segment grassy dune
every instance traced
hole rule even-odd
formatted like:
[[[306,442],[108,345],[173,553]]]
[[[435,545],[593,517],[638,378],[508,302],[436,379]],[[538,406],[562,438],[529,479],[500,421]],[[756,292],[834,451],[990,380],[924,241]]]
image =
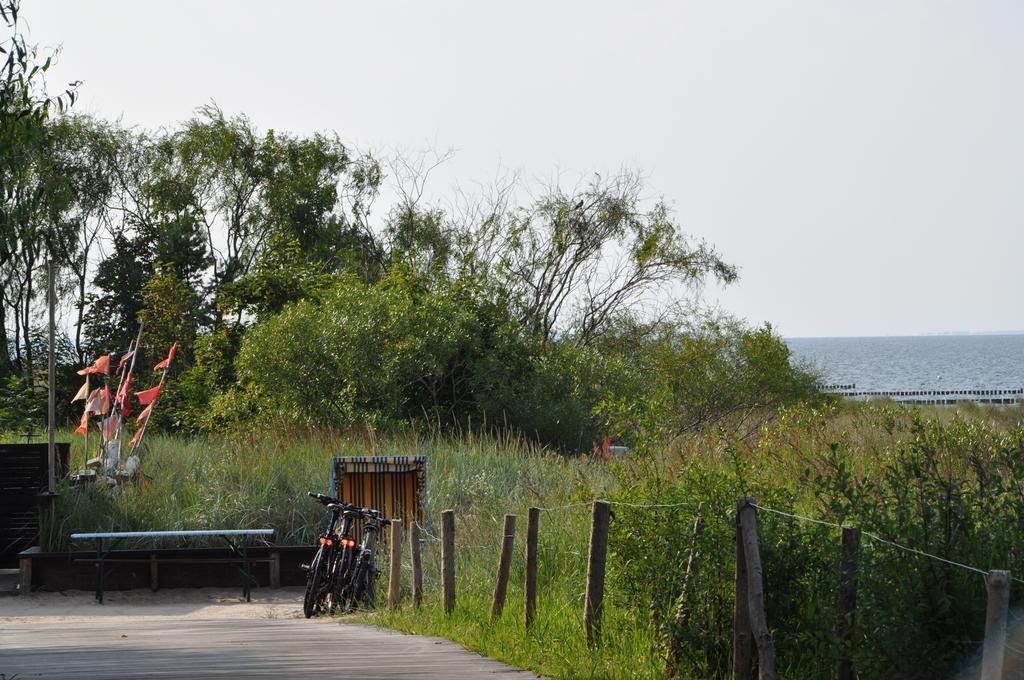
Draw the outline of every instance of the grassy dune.
[[[380,437],[326,432],[271,436],[245,435],[211,440],[153,436],[142,461],[149,483],[112,490],[66,490],[46,532],[53,547],[60,547],[71,531],[272,526],[282,544],[311,543],[324,518],[322,508],[304,497],[306,490],[328,490],[330,459],[336,455],[425,453],[429,458],[428,518],[423,547],[425,598],[421,610],[406,604],[400,611],[361,613],[356,619],[409,632],[444,636],[484,653],[555,678],[663,678],[667,630],[655,622],[671,618],[691,543],[691,526],[698,509],[708,524],[701,542],[703,571],[689,602],[691,621],[675,632],[683,650],[680,678],[725,677],[730,663],[735,502],[748,494],[770,507],[833,522],[855,524],[886,539],[980,569],[1006,568],[1024,576],[1024,416],[1020,408],[906,409],[888,404],[839,405],[820,410],[793,409],[761,427],[723,427],[678,440],[658,452],[612,465],[552,454],[517,438],[399,432]],[[965,668],[978,649],[984,622],[984,584],[978,574],[864,539],[854,656],[860,677],[946,678]],[[838,531],[833,528],[762,512],[759,519],[770,623],[775,633],[781,677],[828,678],[833,668]],[[585,647],[582,617],[590,501],[599,496],[614,502],[603,644],[594,651]],[[531,506],[550,508],[541,514],[538,615],[532,631],[525,633],[522,603],[526,509]],[[441,509],[457,511],[457,608],[450,618],[440,610],[438,523]],[[498,621],[489,621],[489,609],[505,512],[520,516],[506,611]],[[679,503],[673,508],[635,508],[623,504]],[[1015,607],[1024,601],[1024,591],[1016,584],[1010,600]],[[406,584],[410,583],[407,549],[403,567]],[[80,439],[72,457],[81,465]]]

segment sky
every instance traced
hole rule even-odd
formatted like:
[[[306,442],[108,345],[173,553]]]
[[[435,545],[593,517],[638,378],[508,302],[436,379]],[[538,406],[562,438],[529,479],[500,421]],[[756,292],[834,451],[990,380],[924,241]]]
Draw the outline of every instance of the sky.
[[[625,167],[645,172],[649,196],[664,198],[687,233],[709,240],[741,273],[737,284],[704,288],[707,301],[756,324],[768,321],[785,336],[851,336],[1024,330],[1024,31],[1024,2],[1006,1],[682,2],[246,2],[178,0],[174,2],[23,0],[30,41],[63,49],[50,84],[82,80],[77,110],[152,129],[187,120],[196,107],[215,100],[228,114],[245,112],[258,127],[300,133],[334,129],[352,147],[383,153],[454,149],[454,157],[431,175],[428,194],[439,200],[510,171],[543,182],[558,177],[572,185],[596,172],[609,175]]]

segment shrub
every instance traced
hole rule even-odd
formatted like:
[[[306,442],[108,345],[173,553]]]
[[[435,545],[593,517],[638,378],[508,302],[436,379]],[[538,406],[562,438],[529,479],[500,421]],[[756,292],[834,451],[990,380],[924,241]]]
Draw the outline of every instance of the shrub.
[[[553,343],[544,344],[526,333],[510,316],[506,307],[467,283],[433,283],[404,271],[393,271],[378,283],[367,285],[352,277],[343,279],[323,295],[322,303],[303,299],[247,331],[236,364],[240,386],[248,396],[240,402],[254,404],[263,416],[301,425],[346,427],[367,424],[374,426],[421,418],[439,424],[480,424],[518,430],[557,445],[576,447],[596,435],[592,409],[599,399],[601,362],[588,351]]]
[[[614,526],[612,573],[615,591],[631,606],[645,610],[667,646],[674,638],[686,676],[723,677],[729,673],[735,554],[733,520],[737,497],[753,496],[760,505],[857,527],[887,540],[978,569],[1006,568],[1016,573],[1024,569],[1024,556],[1018,548],[1024,538],[1024,499],[1018,491],[1024,468],[1024,427],[1019,423],[1004,429],[978,419],[931,417],[890,407],[867,406],[851,410],[852,417],[833,410],[792,409],[754,440],[720,432],[686,440],[673,462],[640,474],[635,466],[622,468],[623,499],[631,503],[686,503],[684,507],[652,511],[620,506]],[[893,547],[863,536],[854,655],[860,677],[947,678],[970,658],[983,634],[985,595],[983,580],[977,573]],[[761,511],[758,515],[769,624],[775,633],[780,672],[806,678],[828,678],[834,668],[839,529]],[[700,578],[687,603],[690,619],[677,625],[673,619],[691,546],[693,517],[699,504],[707,525],[700,543],[702,566]]]

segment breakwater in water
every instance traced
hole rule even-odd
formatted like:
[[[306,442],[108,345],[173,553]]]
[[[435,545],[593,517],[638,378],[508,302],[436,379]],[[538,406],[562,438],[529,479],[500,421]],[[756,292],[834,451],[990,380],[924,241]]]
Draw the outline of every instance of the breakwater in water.
[[[983,404],[1014,405],[1024,400],[1024,388],[1006,389],[918,390],[858,390],[856,384],[845,384],[841,385],[820,385],[823,391],[853,400],[888,399],[904,403],[924,405],[951,405],[963,402],[971,402]]]
[[[852,400],[884,399],[917,404],[954,404],[960,402],[1011,405],[1024,401],[1024,334],[972,335],[825,338],[792,338],[786,340],[795,361],[817,372],[825,390]]]

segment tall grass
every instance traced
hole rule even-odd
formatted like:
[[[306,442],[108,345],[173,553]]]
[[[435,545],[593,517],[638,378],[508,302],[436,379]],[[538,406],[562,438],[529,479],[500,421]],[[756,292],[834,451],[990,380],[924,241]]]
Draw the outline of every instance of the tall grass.
[[[444,508],[456,511],[456,609],[450,617],[444,613],[440,600],[440,549],[434,525],[424,541],[423,563],[426,594],[423,607],[417,610],[408,605],[396,612],[380,611],[357,616],[360,620],[409,632],[447,637],[482,653],[555,678],[660,678],[663,670],[652,654],[654,633],[645,616],[617,604],[613,583],[609,583],[602,644],[594,650],[587,649],[583,625],[583,605],[590,519],[588,501],[617,487],[608,468],[586,459],[569,459],[535,450],[480,440],[442,449],[431,459],[432,473],[427,515],[435,522]],[[538,611],[530,632],[525,631],[524,594],[526,510],[531,506],[552,508],[541,513],[538,542]],[[505,610],[499,620],[491,621],[489,615],[506,512],[518,515],[519,521]],[[403,566],[408,576],[408,557]]]

